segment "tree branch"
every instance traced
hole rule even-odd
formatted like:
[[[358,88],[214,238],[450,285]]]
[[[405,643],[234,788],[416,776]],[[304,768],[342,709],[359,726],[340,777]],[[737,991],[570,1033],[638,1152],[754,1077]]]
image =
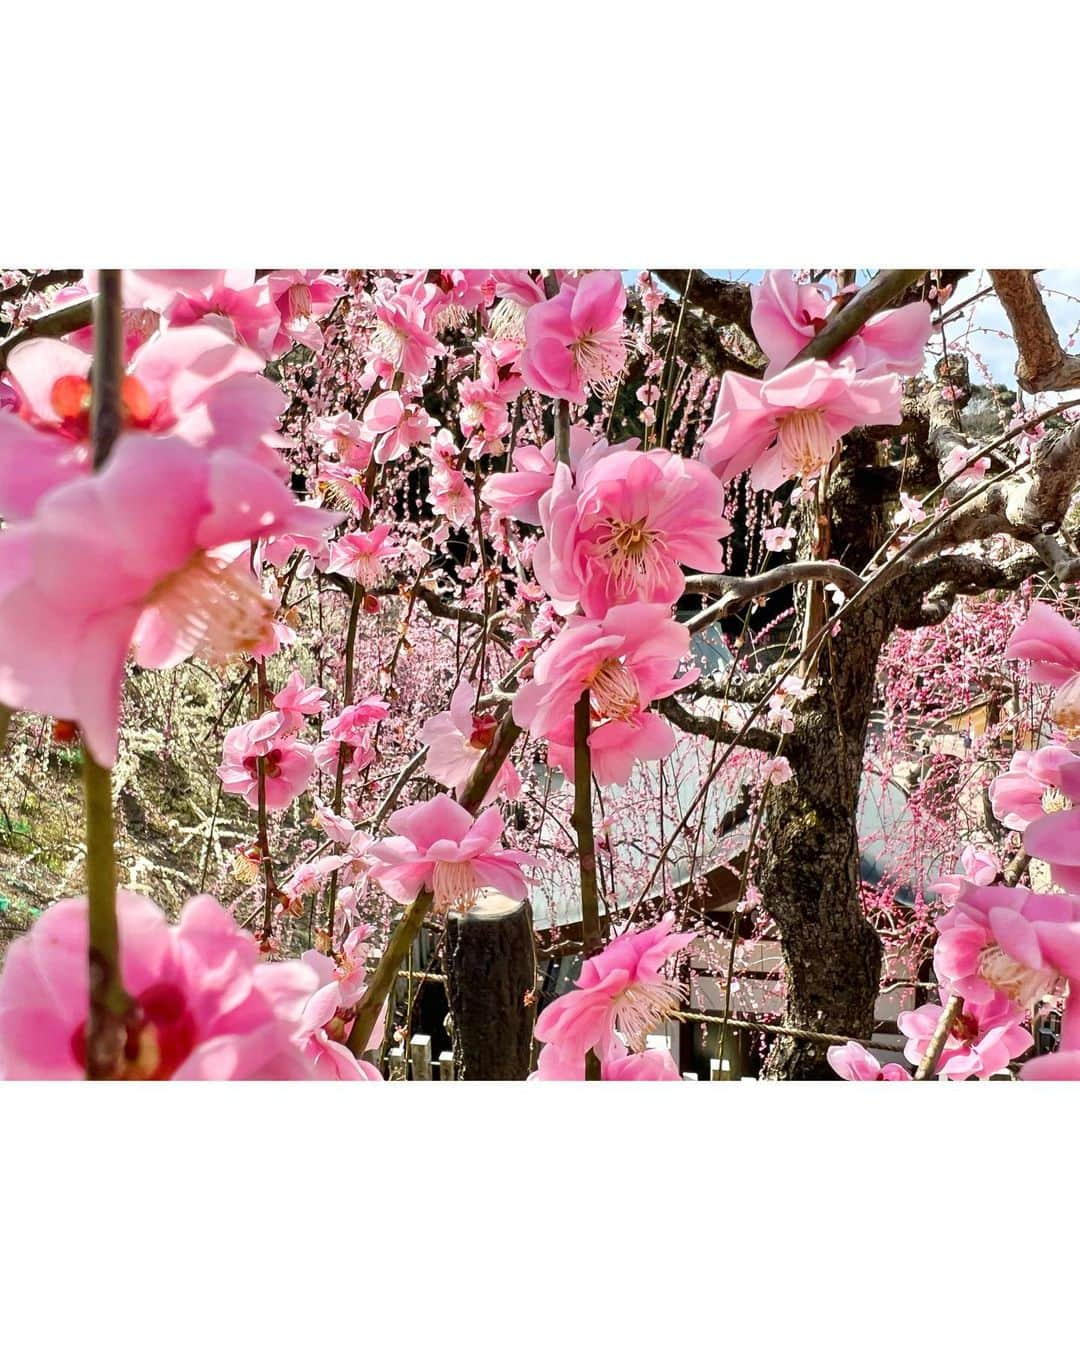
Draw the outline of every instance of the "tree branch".
[[[1065,354],[1042,298],[1039,287],[1032,272],[1024,270],[989,270],[995,291],[1009,319],[1018,350],[1018,358],[1015,369],[1018,385],[1027,392],[1032,393],[1080,388],[1080,356]]]

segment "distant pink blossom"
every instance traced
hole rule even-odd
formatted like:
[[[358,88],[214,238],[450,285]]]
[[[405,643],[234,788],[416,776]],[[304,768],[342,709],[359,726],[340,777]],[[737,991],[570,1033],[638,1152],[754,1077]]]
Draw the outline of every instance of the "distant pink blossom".
[[[299,961],[261,962],[256,941],[208,895],[188,900],[176,926],[170,926],[158,907],[142,896],[121,889],[117,895],[121,979],[134,1002],[117,1077],[132,1080],[181,1079],[303,1079],[315,1076],[301,1046],[303,1009],[319,984],[315,972]],[[10,944],[0,978],[0,1076],[15,1079],[79,1079],[85,1072],[85,1034],[89,1004],[87,959],[88,925],[86,897],[62,900],[48,908],[26,935]]]
[[[498,807],[490,807],[475,817],[444,793],[440,793],[428,800],[393,812],[387,822],[394,834],[371,846],[372,864],[368,874],[393,898],[403,904],[411,903],[423,888],[432,892],[437,910],[470,909],[482,889],[491,888],[515,900],[523,900],[529,889],[521,867],[540,865],[536,857],[517,849],[502,848],[499,843],[504,823]]]
[[[763,529],[763,538],[767,549],[772,552],[786,551],[796,539],[796,531],[790,527],[775,527]]]
[[[767,760],[762,766],[762,778],[764,782],[777,786],[790,781],[794,775],[792,768],[786,757],[778,756]]]
[[[841,437],[859,425],[900,423],[900,385],[895,375],[868,376],[857,373],[850,358],[832,365],[823,361],[805,361],[763,381],[729,371],[724,374],[713,423],[703,438],[700,458],[725,482],[749,469],[754,489],[772,491],[792,477],[811,483],[832,460]]]

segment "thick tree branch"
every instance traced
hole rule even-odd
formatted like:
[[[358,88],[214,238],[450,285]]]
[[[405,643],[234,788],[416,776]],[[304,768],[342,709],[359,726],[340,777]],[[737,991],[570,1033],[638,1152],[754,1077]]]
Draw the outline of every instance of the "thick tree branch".
[[[1039,287],[1032,272],[1024,270],[990,270],[991,281],[1009,319],[1018,350],[1018,358],[1015,369],[1018,383],[1023,390],[1032,393],[1080,388],[1080,356],[1065,353],[1044,304]]]
[[[682,730],[692,734],[700,735],[725,744],[738,744],[748,749],[761,751],[770,755],[775,754],[780,744],[780,735],[764,727],[758,726],[732,727],[714,717],[697,713],[683,706],[672,695],[656,703],[657,709]]]
[[[822,328],[798,354],[790,364],[794,364],[811,359],[826,359],[856,333],[873,316],[897,301],[909,287],[917,283],[924,275],[925,269],[893,269],[881,271],[840,309],[833,312]]]
[[[724,324],[737,326],[749,337],[753,337],[751,325],[751,295],[749,285],[715,278],[697,268],[693,273],[688,296],[689,303]],[[684,269],[653,269],[654,275],[680,295],[686,294],[688,271]]]

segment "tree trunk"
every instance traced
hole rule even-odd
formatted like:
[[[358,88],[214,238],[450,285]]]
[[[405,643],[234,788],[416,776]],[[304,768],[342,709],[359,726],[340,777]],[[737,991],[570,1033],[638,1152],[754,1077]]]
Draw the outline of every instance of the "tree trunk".
[[[892,600],[884,594],[863,605],[822,645],[815,665],[813,698],[793,708],[795,731],[784,742],[794,778],[771,789],[762,828],[762,868],[759,883],[764,907],[778,925],[787,985],[786,1023],[807,1030],[867,1039],[871,1034],[881,966],[881,942],[862,913],[857,819],[865,742],[873,703],[878,655],[895,621]],[[833,555],[855,568],[862,566],[881,538],[882,505],[872,469],[834,479],[832,510]],[[817,1079],[834,1077],[826,1059],[827,1043],[778,1036],[773,1042],[763,1073],[773,1079]]]
[[[481,894],[474,908],[463,914],[451,910],[447,917],[444,965],[452,1023],[455,1077],[469,1080],[522,1080],[528,1076],[535,1014],[533,1000],[536,969],[531,907],[490,890]]]

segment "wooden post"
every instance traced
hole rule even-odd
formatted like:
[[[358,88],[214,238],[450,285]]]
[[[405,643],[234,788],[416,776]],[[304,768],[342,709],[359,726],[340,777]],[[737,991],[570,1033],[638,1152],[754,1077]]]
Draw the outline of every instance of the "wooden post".
[[[431,1040],[430,1035],[422,1034],[415,1034],[410,1041],[410,1057],[412,1069],[412,1077],[414,1081],[432,1081]]]
[[[481,893],[474,907],[463,914],[452,910],[447,914],[444,964],[448,1002],[452,1016],[455,1078],[471,1080],[523,1080],[528,1076],[535,1010],[533,1004],[536,968],[531,908],[527,901],[516,901],[490,889]]]
[[[438,1061],[439,1081],[454,1081],[454,1057],[452,1051],[444,1051],[440,1053]]]
[[[388,1053],[388,1081],[401,1081],[407,1079],[407,1065],[404,1048],[400,1046],[395,1046]]]

